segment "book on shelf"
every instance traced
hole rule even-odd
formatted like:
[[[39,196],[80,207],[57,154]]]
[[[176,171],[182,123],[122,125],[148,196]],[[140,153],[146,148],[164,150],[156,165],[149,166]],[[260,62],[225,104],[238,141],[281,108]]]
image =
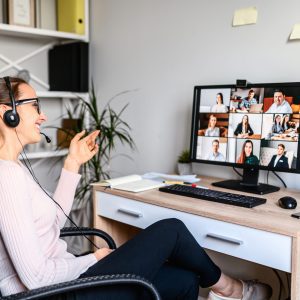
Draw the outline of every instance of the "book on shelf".
[[[4,23],[3,7],[4,3],[3,5],[3,0],[0,0],[0,23]]]
[[[26,0],[20,1],[12,0],[3,0],[4,7],[3,5],[3,9],[2,7],[4,14],[3,14],[5,21],[4,23],[7,23],[11,25],[23,26],[34,27],[35,25],[35,0]]]
[[[130,176],[125,176],[117,178],[104,180],[93,184],[105,187],[109,187],[112,189],[116,189],[133,192],[139,192],[157,188],[164,186],[165,186],[165,184],[161,182],[153,180],[147,179],[143,179],[142,176],[138,175],[128,175]]]
[[[0,23],[8,24],[8,0],[0,0]]]
[[[85,33],[85,0],[57,0],[57,15],[58,31],[69,32],[84,35]]]
[[[38,28],[52,30],[56,30],[56,22],[57,24],[56,17],[56,0],[36,0],[35,6],[36,16],[36,27]]]

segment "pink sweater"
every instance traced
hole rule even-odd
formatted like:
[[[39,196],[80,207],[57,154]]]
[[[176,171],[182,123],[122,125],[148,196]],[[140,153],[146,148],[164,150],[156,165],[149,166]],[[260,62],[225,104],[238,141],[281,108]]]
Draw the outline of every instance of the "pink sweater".
[[[76,279],[97,261],[93,254],[77,257],[67,252],[66,242],[59,238],[60,230],[64,225],[66,218],[53,201],[44,193],[33,179],[27,169],[21,164],[11,161],[0,160],[0,276],[0,289],[3,296],[48,285]],[[67,215],[69,214],[72,204],[76,188],[81,175],[62,169],[61,176],[53,198],[61,205]]]

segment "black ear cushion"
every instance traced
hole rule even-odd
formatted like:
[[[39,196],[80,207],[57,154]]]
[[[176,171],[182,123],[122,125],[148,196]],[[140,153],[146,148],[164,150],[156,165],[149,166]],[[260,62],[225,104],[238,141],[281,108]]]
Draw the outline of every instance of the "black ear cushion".
[[[13,110],[9,110],[4,113],[3,119],[5,123],[8,127],[12,127],[13,128],[17,127],[20,121],[20,119],[18,113],[13,112]]]

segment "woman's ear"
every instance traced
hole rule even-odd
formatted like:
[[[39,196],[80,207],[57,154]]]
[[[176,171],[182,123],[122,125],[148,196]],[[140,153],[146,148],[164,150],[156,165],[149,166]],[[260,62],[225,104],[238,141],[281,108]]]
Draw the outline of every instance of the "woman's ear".
[[[2,120],[3,118],[4,113],[8,110],[7,106],[3,104],[0,104],[0,116]]]

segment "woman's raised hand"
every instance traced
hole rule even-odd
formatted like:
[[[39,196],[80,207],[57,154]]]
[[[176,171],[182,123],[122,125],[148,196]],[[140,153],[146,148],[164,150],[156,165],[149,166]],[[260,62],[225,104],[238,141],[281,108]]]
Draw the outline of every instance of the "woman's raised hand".
[[[78,172],[80,166],[92,158],[98,151],[99,147],[96,143],[96,139],[101,131],[99,130],[94,131],[85,137],[83,137],[85,133],[85,129],[75,135],[71,141],[69,149],[69,153],[64,164],[64,168],[70,171]]]

